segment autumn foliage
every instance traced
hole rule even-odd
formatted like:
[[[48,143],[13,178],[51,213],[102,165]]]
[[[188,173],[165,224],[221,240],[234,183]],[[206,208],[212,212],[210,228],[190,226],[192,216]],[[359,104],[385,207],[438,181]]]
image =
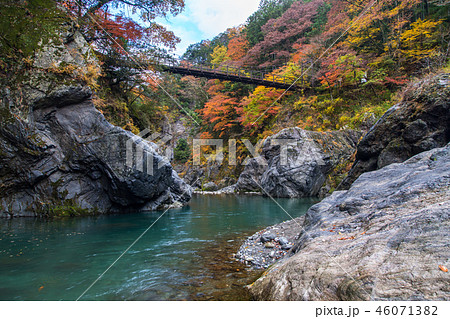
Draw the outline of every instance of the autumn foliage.
[[[282,75],[306,88],[314,88],[316,93],[312,96],[303,96],[301,92],[288,92],[262,87],[255,87],[237,91],[235,86],[225,82],[209,81],[205,88],[209,98],[198,111],[206,125],[202,128],[215,136],[236,136],[257,137],[291,124],[314,130],[333,130],[347,128],[360,128],[371,123],[395,102],[397,91],[413,77],[428,72],[433,72],[446,65],[449,55],[449,16],[445,4],[439,1],[407,0],[403,1],[391,0],[320,0],[304,1],[282,0],[262,0],[258,11],[251,16],[245,25],[227,31],[210,41],[204,41],[188,50],[186,58],[209,54],[203,61],[217,66],[234,64],[252,70],[263,69],[272,71],[270,75]]]
[[[126,0],[112,0],[82,1],[66,0],[66,4],[84,35],[96,49],[103,64],[104,79],[113,92],[125,92],[125,105],[132,117],[128,122],[137,122],[140,126],[151,125],[153,118],[147,118],[146,113],[160,116],[169,109],[179,109],[166,94],[176,97],[189,119],[202,122],[200,132],[213,137],[246,137],[255,139],[289,125],[314,130],[331,130],[367,127],[396,100],[396,92],[413,77],[445,67],[448,61],[450,36],[448,9],[443,1],[404,0],[262,0],[258,10],[250,16],[245,24],[228,29],[211,40],[204,40],[189,47],[184,56],[187,64],[200,64],[222,70],[228,67],[242,67],[248,76],[252,71],[265,72],[267,77],[282,76],[305,89],[289,92],[246,84],[197,79],[190,77],[179,78],[164,74],[142,73],[134,62],[147,63],[154,55],[163,54],[162,46],[169,50],[179,41],[175,35],[155,22],[155,17],[178,13],[185,3],[181,0]],[[122,13],[126,5],[137,15],[127,16]],[[148,23],[146,28],[136,20],[136,16]]]
[[[227,92],[223,92],[223,84],[218,83],[211,86],[208,92],[213,96],[200,111],[202,116],[205,121],[217,135],[221,137],[228,136],[238,124],[237,120],[237,114],[238,100]]]

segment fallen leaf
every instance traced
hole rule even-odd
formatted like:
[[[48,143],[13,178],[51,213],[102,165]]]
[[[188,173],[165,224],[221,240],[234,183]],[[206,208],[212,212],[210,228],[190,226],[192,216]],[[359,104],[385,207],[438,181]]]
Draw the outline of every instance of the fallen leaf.
[[[344,237],[337,239],[340,240],[351,240],[355,239],[355,236],[351,236],[349,237]]]
[[[442,265],[439,265],[439,269],[444,272],[448,272],[448,268]]]

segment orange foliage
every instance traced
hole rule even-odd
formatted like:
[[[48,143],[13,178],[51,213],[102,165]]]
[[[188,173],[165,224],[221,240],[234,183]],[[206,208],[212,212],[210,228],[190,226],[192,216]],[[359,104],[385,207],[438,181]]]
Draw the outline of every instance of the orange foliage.
[[[237,116],[236,109],[238,106],[238,102],[236,98],[230,96],[226,93],[220,92],[223,88],[223,84],[212,85],[208,92],[213,96],[205,105],[204,108],[199,111],[204,121],[213,125],[212,130],[217,133],[222,137],[229,134],[230,131],[238,124],[236,120]]]
[[[238,61],[244,57],[247,51],[248,46],[248,42],[245,37],[239,36],[240,37],[235,37],[231,39],[228,45],[228,49],[227,54],[229,58],[233,61]]]
[[[213,137],[211,133],[207,132],[203,132],[202,134],[201,132],[200,139],[212,139]]]
[[[265,125],[265,119],[272,118],[279,113],[279,106],[275,102],[283,91],[259,86],[254,91],[250,96],[246,97],[241,101],[240,106],[237,110],[240,116],[239,121],[248,131],[255,133]]]
[[[444,272],[448,272],[448,268],[442,265],[439,265],[439,269]]]

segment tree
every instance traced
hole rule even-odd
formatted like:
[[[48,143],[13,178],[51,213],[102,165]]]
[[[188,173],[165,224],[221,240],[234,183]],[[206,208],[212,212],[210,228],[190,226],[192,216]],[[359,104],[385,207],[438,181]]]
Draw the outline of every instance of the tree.
[[[187,139],[181,139],[179,140],[174,150],[174,156],[175,160],[179,161],[183,163],[184,163],[189,160],[191,153],[190,148],[186,140]]]
[[[215,47],[212,54],[211,55],[211,64],[217,66],[221,65],[224,62],[228,60],[229,60],[229,58],[227,54],[227,49],[225,46],[219,45]]]
[[[198,43],[189,46],[185,53],[183,54],[182,59],[191,62],[198,64],[207,65],[211,64],[211,56],[214,50],[217,46],[222,46],[227,47],[230,39],[230,32],[234,32],[235,28],[231,28],[226,31],[218,35],[211,40],[204,40]]]
[[[364,74],[362,67],[362,61],[353,54],[344,55],[337,58],[335,62],[329,66],[329,71],[320,79],[322,84],[323,85],[328,88],[333,87],[337,87],[341,88],[347,86],[352,86],[361,83],[361,79],[363,78]]]
[[[263,127],[268,125],[268,121],[278,114],[279,109],[279,105],[275,104],[275,102],[283,92],[283,90],[277,90],[260,86],[258,86],[249,96],[244,98],[239,104],[237,111],[239,115],[239,122],[249,134],[255,136]]]
[[[246,38],[242,36],[236,36],[231,39],[228,45],[227,52],[227,56],[233,61],[240,61],[245,55],[248,49],[248,42]]]
[[[168,31],[163,27],[154,21],[158,17],[166,17],[168,13],[175,15],[182,11],[184,4],[184,0],[65,0],[64,4],[70,11],[79,24],[82,31],[88,41],[93,42],[102,49],[106,46],[112,46],[132,44],[138,46],[145,47],[161,44],[170,48],[174,48],[175,44],[179,41],[172,32]],[[150,25],[147,27],[143,27],[140,22],[131,17],[127,17],[125,12],[130,9],[132,14],[137,14],[142,21]],[[110,33],[111,37],[105,36],[105,31]]]
[[[424,59],[431,59],[437,55],[438,55],[439,39],[439,33],[438,26],[442,24],[442,21],[424,20],[419,18],[417,21],[412,23],[409,29],[402,33],[400,40],[401,40],[400,49],[402,55],[413,63],[419,62]]]
[[[238,127],[237,117],[238,117],[236,110],[239,105],[237,98],[231,96],[228,92],[224,92],[224,84],[219,82],[210,87],[208,93],[212,96],[202,109],[199,111],[205,123],[210,123],[210,131],[214,132],[221,137],[230,136]]]
[[[206,65],[209,63],[210,59],[211,52],[210,41],[205,40],[195,44],[191,44],[187,49],[185,53],[183,54],[182,59],[186,61],[201,65]]]
[[[373,5],[351,28],[348,32],[347,40],[353,49],[359,53],[367,53],[381,55],[386,51],[385,45],[389,40],[398,38],[404,28],[409,24],[415,8],[420,4],[422,0],[406,0],[402,1],[392,0],[382,0],[374,3],[370,1],[363,1],[357,7],[353,6],[352,9],[355,17],[362,12],[363,8],[368,8],[371,3]],[[392,51],[397,49],[393,47],[387,50],[388,54],[392,55]]]
[[[264,34],[261,28],[271,19],[275,19],[281,16],[292,4],[295,0],[261,0],[258,10],[250,16],[247,20],[247,25],[245,30],[245,34],[250,47],[254,46],[258,43],[264,40]]]
[[[158,17],[164,17],[168,14],[176,15],[184,8],[184,0],[64,0],[63,3],[78,26],[79,30],[95,50],[103,64],[105,79],[108,85],[118,92],[126,94],[131,91],[134,87],[143,83],[139,76],[142,72],[138,65],[145,65],[159,55],[163,55],[167,52],[163,48],[174,49],[179,40],[175,35],[154,21]],[[126,16],[126,11],[131,11],[132,16]],[[149,26],[142,26],[143,22]]]

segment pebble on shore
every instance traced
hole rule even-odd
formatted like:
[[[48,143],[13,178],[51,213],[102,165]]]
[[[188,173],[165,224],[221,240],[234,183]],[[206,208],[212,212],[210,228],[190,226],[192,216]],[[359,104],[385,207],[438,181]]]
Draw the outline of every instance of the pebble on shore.
[[[304,218],[303,216],[298,218],[275,225],[262,230],[254,234],[246,239],[235,256],[236,259],[256,269],[263,269],[267,268],[278,260],[284,257],[293,246],[295,241],[300,233],[303,225]]]

